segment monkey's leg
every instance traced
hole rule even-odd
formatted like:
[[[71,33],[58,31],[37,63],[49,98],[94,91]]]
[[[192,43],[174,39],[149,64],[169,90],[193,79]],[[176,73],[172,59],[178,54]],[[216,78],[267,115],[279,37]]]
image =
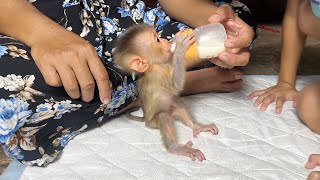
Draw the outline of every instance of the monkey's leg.
[[[200,133],[200,132],[204,132],[209,131],[214,135],[218,134],[218,130],[217,126],[213,123],[212,124],[204,125],[197,123],[193,117],[187,109],[183,102],[178,102],[175,107],[173,111],[173,115],[177,117],[188,126],[193,130],[193,136],[197,138]]]
[[[173,120],[172,116],[169,113],[164,112],[160,113],[153,118],[155,118],[159,121],[160,129],[164,143],[165,146],[168,152],[173,154],[185,156],[189,157],[194,161],[197,157],[200,161],[205,160],[205,157],[201,151],[197,149],[193,149],[192,147],[193,143],[190,141],[184,145],[179,145],[177,142],[174,127]]]

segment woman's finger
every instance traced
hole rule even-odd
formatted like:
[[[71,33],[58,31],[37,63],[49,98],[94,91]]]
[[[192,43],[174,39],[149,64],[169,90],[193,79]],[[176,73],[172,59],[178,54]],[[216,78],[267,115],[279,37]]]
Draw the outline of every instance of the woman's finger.
[[[78,99],[81,96],[79,88],[78,81],[71,67],[67,66],[59,66],[58,68],[58,72],[61,78],[64,88],[69,96],[74,99]]]
[[[94,50],[91,54],[87,55],[88,62],[89,68],[97,84],[97,86],[99,90],[99,95],[102,103],[106,104],[110,102],[111,98],[111,89],[112,85],[110,84],[109,77],[108,73],[104,65],[99,57],[95,51]]]
[[[94,95],[95,83],[94,79],[86,62],[83,62],[75,67],[73,71],[74,71],[77,79],[80,86],[81,92],[81,99],[86,102],[88,102],[92,100]]]

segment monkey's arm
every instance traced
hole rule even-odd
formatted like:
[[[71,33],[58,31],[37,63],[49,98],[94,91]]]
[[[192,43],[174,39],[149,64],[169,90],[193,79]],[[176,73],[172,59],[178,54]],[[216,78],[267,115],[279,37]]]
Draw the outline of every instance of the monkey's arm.
[[[182,90],[184,85],[185,75],[185,71],[186,71],[184,63],[185,62],[184,57],[184,55],[182,51],[175,51],[172,58],[173,70],[173,81],[174,87],[178,89],[178,90]]]
[[[173,53],[172,57],[173,71],[173,83],[176,89],[177,88],[178,90],[182,90],[183,86],[184,86],[185,74],[186,69],[185,64],[185,55],[186,51],[190,46],[191,44],[195,42],[195,40],[194,35],[190,35],[181,33],[178,33],[175,38],[176,47],[174,52]]]

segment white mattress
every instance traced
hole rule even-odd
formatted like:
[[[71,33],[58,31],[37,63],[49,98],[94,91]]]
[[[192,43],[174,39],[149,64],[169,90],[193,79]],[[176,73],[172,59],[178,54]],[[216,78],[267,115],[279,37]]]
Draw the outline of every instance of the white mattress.
[[[265,112],[261,112],[252,106],[253,102],[246,97],[255,90],[265,88],[274,84],[277,77],[273,76],[246,76],[244,86],[241,90],[231,93],[213,93],[197,95],[183,98],[198,121],[205,123],[215,123],[219,129],[219,135],[214,136],[210,133],[201,133],[198,138],[193,138],[191,130],[180,122],[176,123],[179,142],[184,143],[192,139],[195,148],[200,149],[208,159],[202,162],[192,160],[186,157],[178,156],[167,153],[162,144],[159,130],[145,128],[144,123],[129,121],[126,117],[122,116],[111,121],[98,128],[81,134],[68,144],[59,160],[45,168],[33,167],[27,167],[23,173],[20,179],[24,180],[35,179],[154,179],[263,179],[284,179],[288,180],[305,179],[311,171],[304,168],[305,163],[311,153],[320,153],[320,137],[314,134],[298,120],[296,113],[290,102],[285,104],[284,110],[281,115],[274,114],[274,104]],[[305,85],[315,80],[320,80],[320,76],[299,77],[297,86],[299,90]],[[141,115],[141,110],[136,114]]]

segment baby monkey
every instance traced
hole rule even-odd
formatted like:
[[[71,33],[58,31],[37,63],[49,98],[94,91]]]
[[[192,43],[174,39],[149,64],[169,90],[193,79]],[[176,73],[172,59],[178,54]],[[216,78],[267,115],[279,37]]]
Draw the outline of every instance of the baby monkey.
[[[129,73],[135,73],[139,75],[139,100],[141,101],[144,117],[134,117],[129,119],[144,121],[147,127],[152,128],[159,128],[161,132],[164,144],[168,152],[179,155],[191,157],[192,160],[199,159],[200,161],[205,160],[205,156],[200,150],[192,148],[193,143],[190,141],[183,145],[177,143],[174,127],[174,119],[179,119],[193,130],[193,136],[197,137],[200,132],[209,131],[214,135],[218,133],[218,129],[214,124],[204,125],[197,123],[187,109],[179,95],[183,89],[186,69],[184,62],[184,55],[187,49],[195,40],[193,35],[182,34],[178,32],[175,38],[176,46],[174,53],[170,51],[171,45],[166,39],[160,38],[152,26],[142,24],[138,24],[127,29],[118,40],[113,55],[114,55],[115,63],[125,71]]]

